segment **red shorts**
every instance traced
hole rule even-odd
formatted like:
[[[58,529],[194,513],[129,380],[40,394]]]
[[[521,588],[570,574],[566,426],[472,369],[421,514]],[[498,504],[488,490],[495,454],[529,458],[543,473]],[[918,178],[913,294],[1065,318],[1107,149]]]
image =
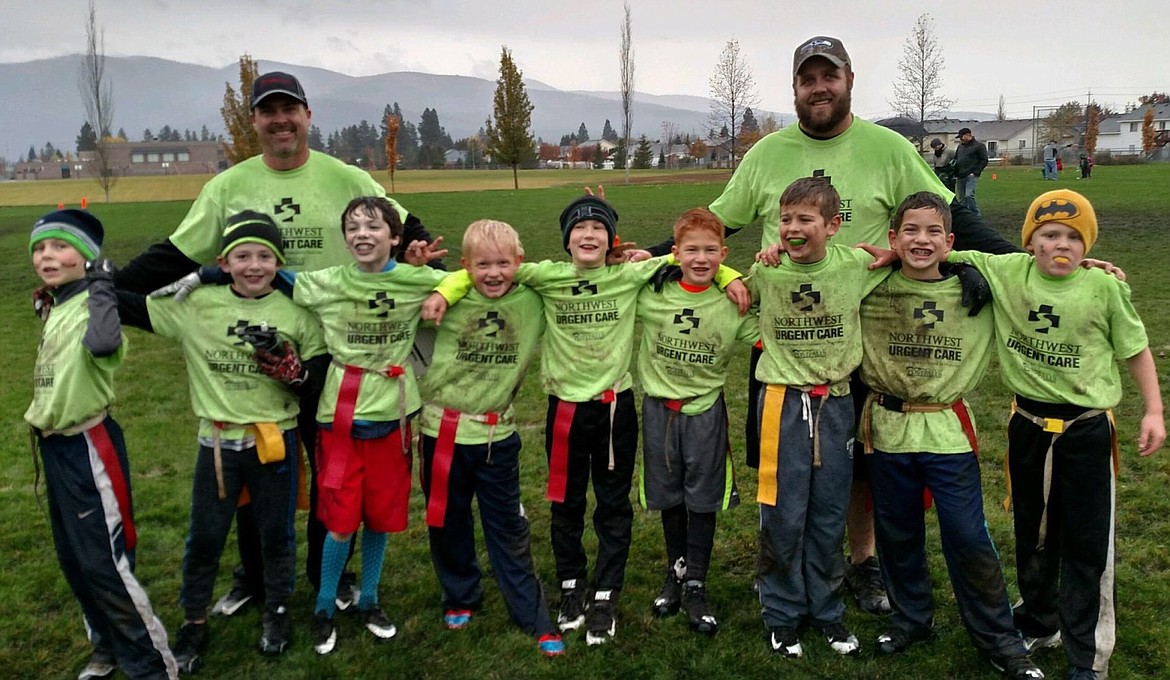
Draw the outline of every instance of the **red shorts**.
[[[411,459],[402,452],[402,440],[399,432],[395,431],[386,436],[375,439],[352,439],[352,451],[346,463],[341,489],[330,489],[323,487],[318,478],[318,518],[330,532],[348,534],[356,531],[360,522],[372,531],[392,533],[405,531],[408,523],[408,510],[411,479]],[[340,455],[337,443],[342,437],[323,428],[319,430],[317,456],[317,471],[325,470],[324,461],[333,456]],[[410,441],[410,429],[407,425],[407,441]]]

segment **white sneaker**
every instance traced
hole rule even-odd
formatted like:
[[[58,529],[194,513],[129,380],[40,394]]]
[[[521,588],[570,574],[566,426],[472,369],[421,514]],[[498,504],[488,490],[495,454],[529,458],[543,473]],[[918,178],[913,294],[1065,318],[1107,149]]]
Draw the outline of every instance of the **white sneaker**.
[[[802,658],[803,650],[795,629],[790,627],[775,627],[770,630],[769,639],[770,646],[772,651],[787,658]]]
[[[1023,637],[1023,643],[1026,650],[1030,653],[1040,649],[1058,648],[1063,645],[1060,631],[1059,630],[1050,635],[1037,637]]]
[[[820,631],[825,637],[833,651],[841,655],[849,656],[858,655],[860,652],[860,645],[856,636],[849,632],[842,623],[838,623],[822,628]]]

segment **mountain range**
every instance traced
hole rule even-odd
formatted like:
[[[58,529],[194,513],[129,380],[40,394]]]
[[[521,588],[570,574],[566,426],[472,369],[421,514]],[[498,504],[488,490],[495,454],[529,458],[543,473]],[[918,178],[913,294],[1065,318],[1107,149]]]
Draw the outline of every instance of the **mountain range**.
[[[436,109],[440,123],[455,140],[476,133],[492,110],[495,81],[472,77],[402,72],[357,77],[317,68],[261,60],[260,71],[278,70],[293,73],[301,80],[313,113],[313,121],[326,137],[332,131],[364,120],[378,126],[385,106],[397,101],[406,119],[418,124],[424,108]],[[122,127],[131,141],[141,139],[145,128],[157,132],[164,124],[181,132],[188,129],[198,133],[204,125],[215,135],[225,132],[220,111],[227,82],[238,88],[238,64],[215,68],[150,57],[106,57],[106,73],[114,92],[114,133]],[[6,102],[0,109],[0,155],[14,162],[32,146],[39,151],[48,141],[61,150],[75,151],[75,142],[85,118],[77,83],[81,54],[19,63],[0,63],[0,89]],[[526,80],[526,89],[533,106],[532,134],[554,144],[564,135],[576,132],[583,121],[592,138],[600,137],[606,119],[620,132],[621,106],[619,92],[562,91],[535,80]],[[676,124],[679,134],[703,135],[708,128],[709,100],[701,96],[635,94],[633,133],[657,140],[665,120]],[[785,126],[795,119],[792,114],[773,114]],[[758,110],[755,116],[760,120],[770,112]]]

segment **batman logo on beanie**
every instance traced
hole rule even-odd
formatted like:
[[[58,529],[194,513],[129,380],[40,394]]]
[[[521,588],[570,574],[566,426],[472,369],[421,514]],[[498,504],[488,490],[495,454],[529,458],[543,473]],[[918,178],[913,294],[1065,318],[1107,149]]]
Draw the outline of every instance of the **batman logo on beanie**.
[[[1039,222],[1049,219],[1071,219],[1077,217],[1080,211],[1075,203],[1061,199],[1052,199],[1041,204],[1035,211],[1033,217],[1034,221]]]

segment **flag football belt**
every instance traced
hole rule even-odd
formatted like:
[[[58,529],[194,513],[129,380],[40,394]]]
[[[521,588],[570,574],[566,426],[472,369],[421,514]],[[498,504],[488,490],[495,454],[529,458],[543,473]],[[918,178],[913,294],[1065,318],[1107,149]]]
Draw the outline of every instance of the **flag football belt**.
[[[333,364],[344,371],[336,403],[333,424],[333,433],[341,435],[337,440],[337,448],[334,455],[323,457],[322,486],[328,489],[341,489],[349,457],[353,454],[352,431],[357,400],[364,374],[373,374],[398,382],[398,404],[399,412],[398,427],[403,455],[410,456],[410,449],[406,434],[406,369],[400,365],[393,365],[380,369],[367,368],[345,364],[333,359]]]
[[[499,413],[469,414],[453,409],[442,409],[442,418],[432,457],[430,491],[426,513],[426,522],[429,527],[442,528],[445,523],[445,514],[448,498],[448,490],[449,476],[453,459],[458,426],[461,419],[482,423],[488,425],[487,462],[491,461],[491,448],[495,430],[500,418]]]
[[[569,436],[578,403],[558,399],[557,409],[554,418],[546,499],[552,502],[564,503],[566,494],[568,472]],[[613,446],[613,423],[617,406],[617,394],[621,385],[620,377],[611,387],[589,401],[599,401],[604,404],[609,404],[609,426],[608,471],[615,469],[615,454]]]
[[[1022,417],[1051,435],[1048,448],[1045,454],[1042,481],[1042,491],[1043,507],[1040,518],[1036,551],[1043,550],[1046,542],[1048,509],[1052,480],[1054,449],[1057,440],[1075,424],[1104,414],[1111,424],[1113,472],[1116,478],[1119,464],[1118,442],[1111,409],[1089,409],[1069,420],[1039,417],[1030,413],[1024,409],[1013,399],[1012,414]],[[1009,461],[1010,449],[1004,458],[1005,476],[1007,496],[1003,504],[1006,511],[1011,505],[1012,489]]]
[[[979,448],[973,421],[965,404],[961,398],[952,403],[911,403],[892,395],[871,391],[866,398],[861,415],[861,431],[864,454],[874,454],[872,431],[872,407],[875,403],[890,411],[904,413],[932,413],[952,410],[958,418],[972,451],[978,456]]]
[[[222,463],[222,431],[230,429],[242,429],[255,438],[255,447],[259,461],[263,464],[282,461],[286,456],[283,434],[274,422],[243,424],[220,421],[212,421],[212,443],[214,468],[217,485],[218,498],[222,500],[226,495]]]
[[[69,427],[55,430],[44,430],[34,427],[30,428],[30,443],[34,448],[34,466],[36,437],[65,436],[83,435],[87,441],[87,447],[96,453],[104,468],[116,500],[123,527],[126,550],[134,550],[137,540],[136,528],[131,513],[131,507],[127,476],[124,472],[116,449],[105,426],[105,419],[109,416],[108,410],[104,409],[97,414]]]
[[[808,425],[809,437],[812,441],[812,469],[819,469],[822,465],[819,431],[819,421],[822,410],[830,395],[830,385],[794,386],[767,384],[762,408],[757,502],[775,507],[778,497],[778,464],[783,406],[786,394],[790,388],[801,392],[802,418]],[[813,417],[811,401],[813,397],[818,398],[820,407]]]

